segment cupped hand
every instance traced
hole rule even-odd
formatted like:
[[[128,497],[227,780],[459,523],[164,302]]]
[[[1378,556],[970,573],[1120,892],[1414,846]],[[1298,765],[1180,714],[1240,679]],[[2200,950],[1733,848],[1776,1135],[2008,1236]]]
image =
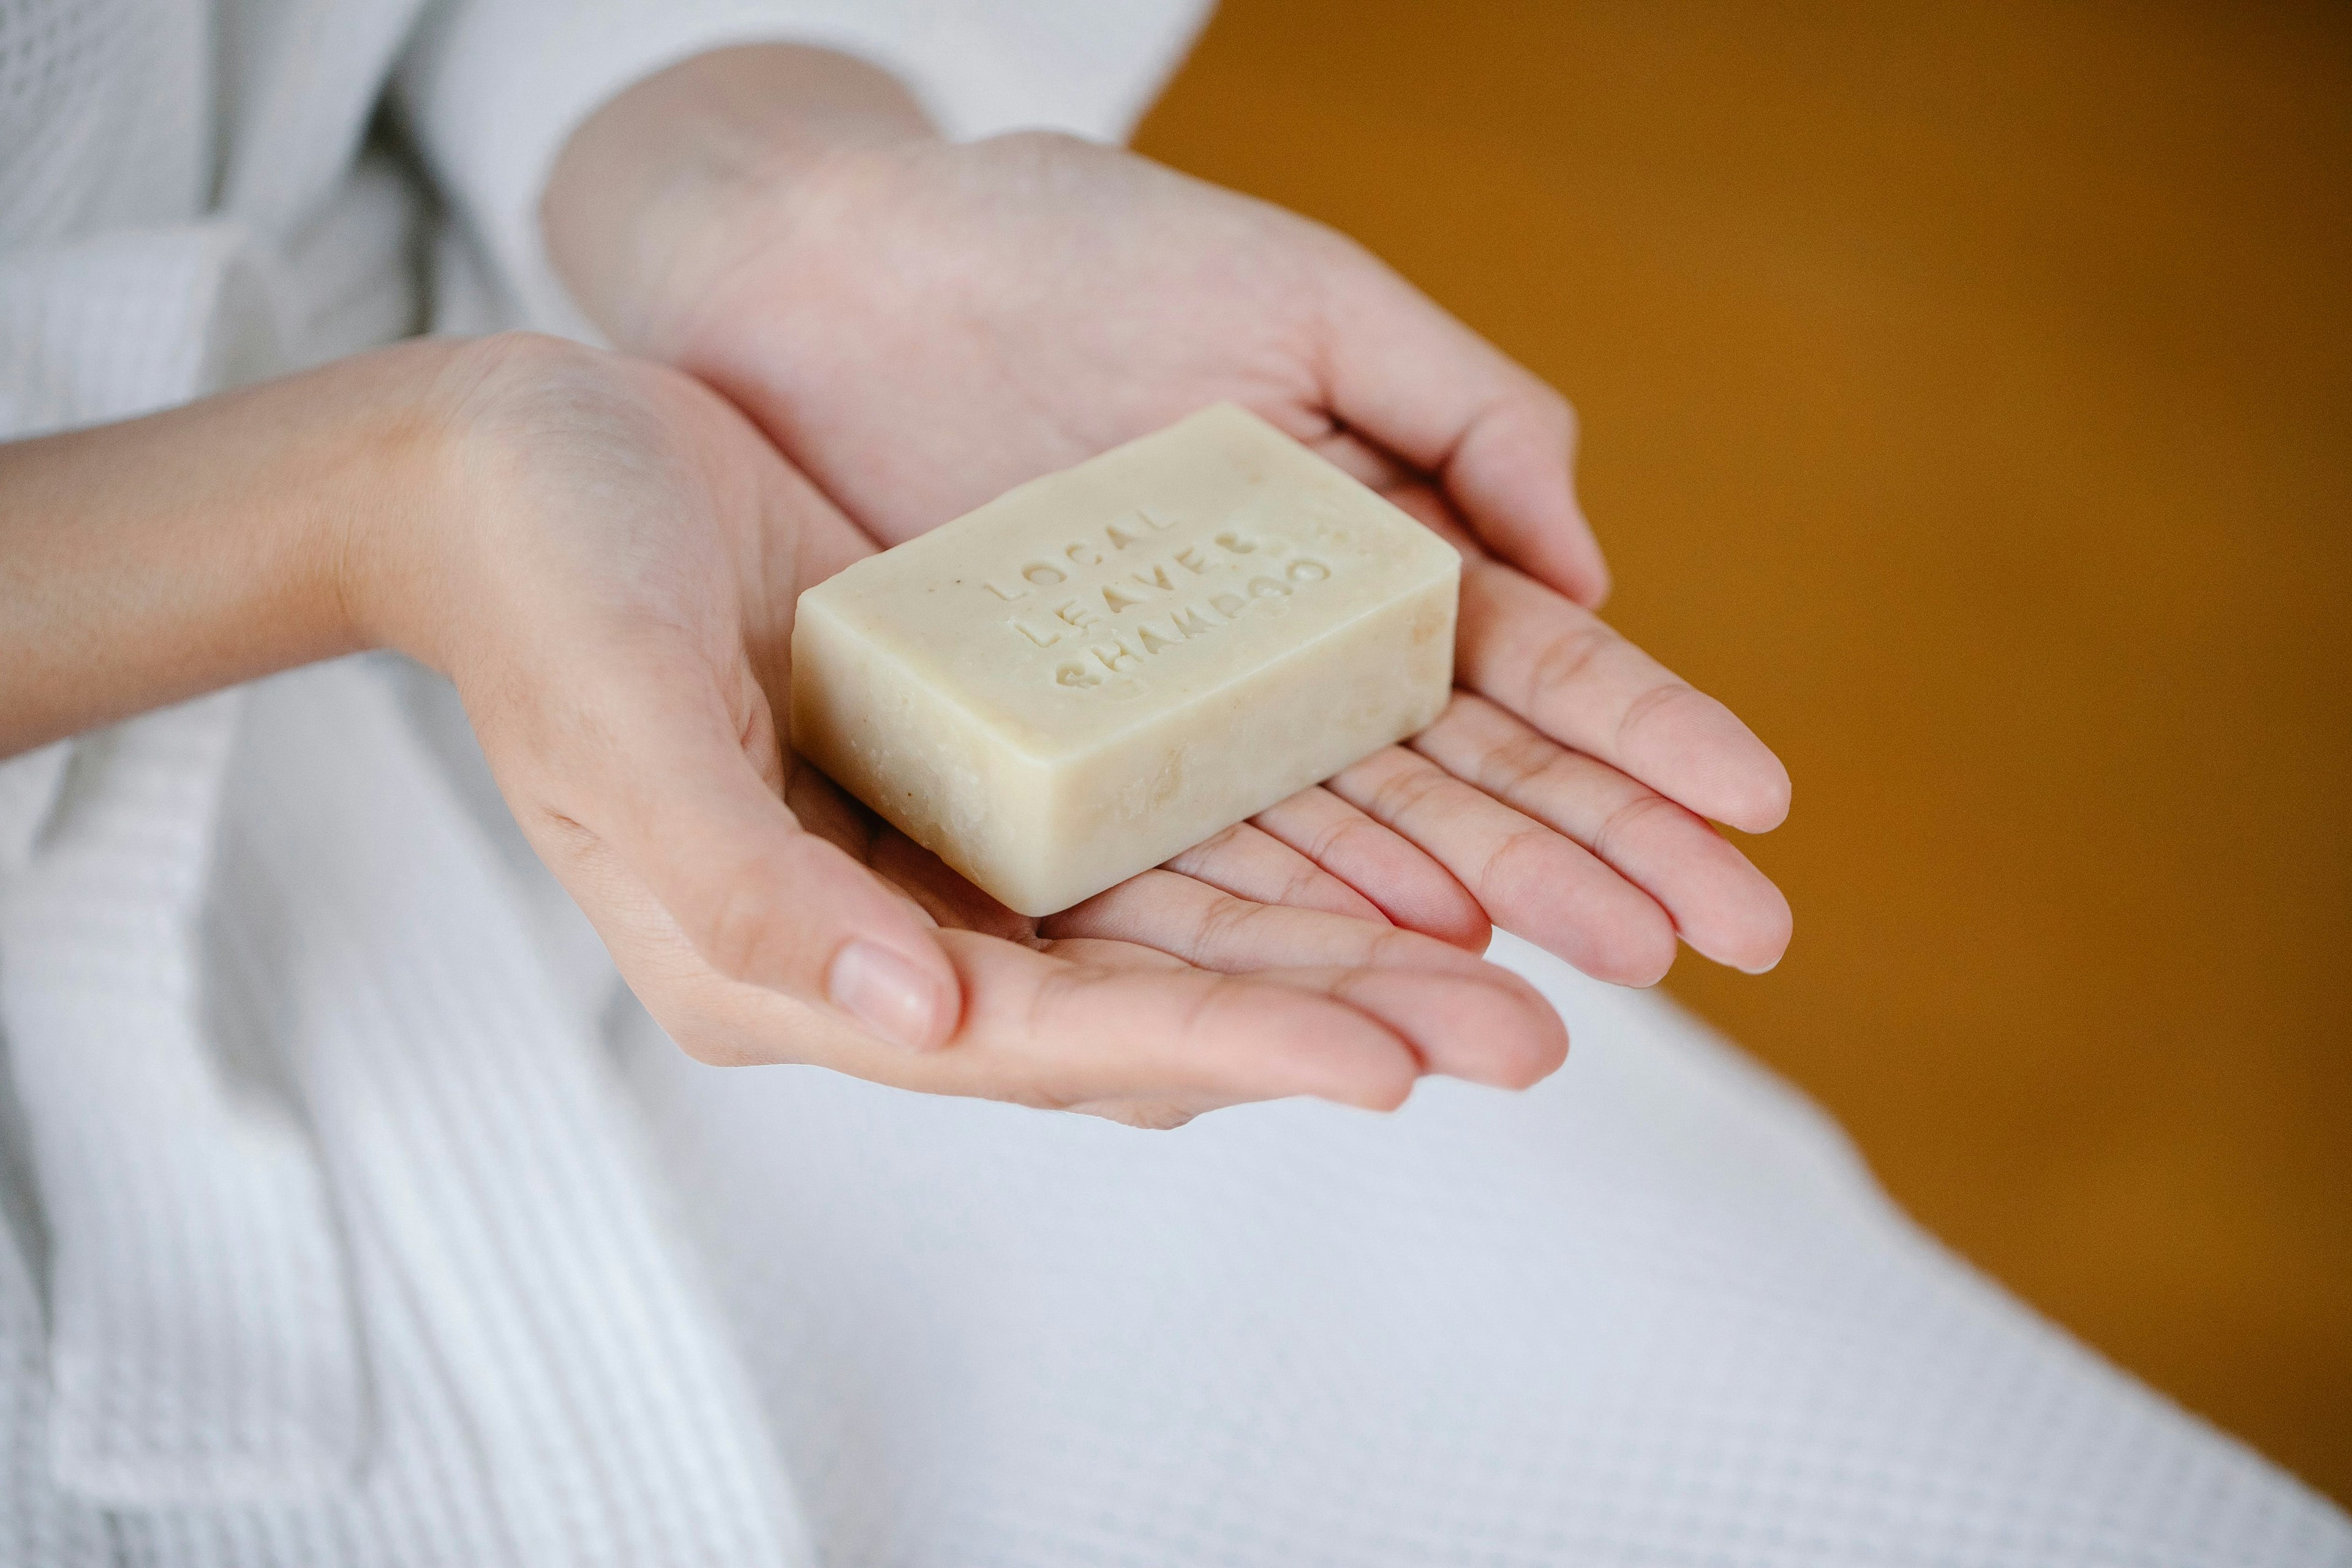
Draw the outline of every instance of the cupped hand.
[[[725,400],[675,371],[548,340],[516,336],[457,351],[418,427],[442,445],[446,500],[435,529],[357,534],[349,544],[348,590],[374,639],[405,648],[452,676],[522,829],[597,927],[632,987],[683,1047],[712,1062],[814,1062],[909,1087],[1084,1109],[1163,1125],[1219,1104],[1300,1093],[1381,1108],[1398,1103],[1423,1070],[1518,1086],[1550,1071],[1566,1047],[1558,1017],[1525,983],[1428,937],[1357,918],[1349,891],[1272,839],[1244,828],[1198,856],[1206,872],[1240,886],[1279,867],[1290,907],[1267,905],[1173,871],[1151,871],[1041,927],[1013,918],[795,763],[776,727],[797,592],[873,548]]]
[[[852,145],[725,188],[673,242],[621,326],[640,346],[725,390],[866,530],[887,543],[902,541],[1042,473],[1063,468],[1219,401],[1238,401],[1327,456],[1427,474],[1487,544],[1580,604],[1597,605],[1607,590],[1606,568],[1573,492],[1573,411],[1555,391],[1456,321],[1350,239],[1282,209],[1190,178],[1129,153],[1056,134],[1027,132],[962,145],[922,138]]]
[[[1786,770],[1728,710],[1676,679],[1593,617],[1607,575],[1572,489],[1573,416],[1565,401],[1347,239],[1283,210],[1182,176],[1130,154],[1064,137],[1026,133],[961,146],[870,122],[832,147],[802,127],[693,199],[670,203],[633,253],[662,258],[635,270],[586,261],[615,251],[562,205],[604,144],[693,143],[677,126],[777,57],[752,50],[686,66],[590,123],[551,191],[550,233],[583,297],[612,328],[721,388],[869,532],[887,542],[908,538],[1010,488],[1223,399],[1242,402],[1448,534],[1466,554],[1454,703],[1433,730],[1263,814],[1254,826],[1346,883],[1365,912],[1475,950],[1499,923],[1609,981],[1648,984],[1665,973],[1679,936],[1706,956],[1752,971],[1776,963],[1790,935],[1787,901],[1707,821],[1764,832],[1786,815]],[[1197,854],[1172,864],[1255,898],[1281,900],[1293,866],[1226,846],[1216,867]],[[1328,883],[1307,880],[1321,908],[1342,907]]]

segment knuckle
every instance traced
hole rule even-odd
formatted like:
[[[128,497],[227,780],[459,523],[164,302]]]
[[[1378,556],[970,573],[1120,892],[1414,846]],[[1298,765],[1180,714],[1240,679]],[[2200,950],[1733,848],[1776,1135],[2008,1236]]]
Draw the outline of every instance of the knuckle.
[[[1320,890],[1328,874],[1311,861],[1303,859],[1302,863],[1292,868],[1286,879],[1276,901],[1282,904],[1296,907],[1306,907]]]
[[[1617,635],[1610,628],[1597,621],[1556,631],[1545,639],[1530,667],[1528,681],[1530,699],[1568,689],[1585,676],[1594,664],[1618,642]]]
[[[1207,901],[1202,910],[1195,929],[1197,944],[1205,954],[1244,942],[1244,933],[1262,906],[1222,891]]]
[[[1487,857],[1481,870],[1482,893],[1490,907],[1497,900],[1509,902],[1520,893],[1549,882],[1556,867],[1552,853],[1559,837],[1547,826],[1530,825],[1507,834]]]
[[[527,834],[544,858],[574,866],[586,866],[609,854],[604,837],[575,816],[552,805],[540,802],[522,818]]]
[[[1625,847],[1625,840],[1634,827],[1662,808],[1674,812],[1680,809],[1664,796],[1644,791],[1624,801],[1609,813],[1593,835],[1589,847],[1595,857],[1612,865],[1616,865]]]
[[[1667,679],[1647,689],[1629,702],[1615,728],[1615,741],[1621,745],[1642,727],[1653,721],[1660,711],[1699,695],[1695,689],[1679,680]]]
[[[1444,783],[1445,775],[1433,764],[1416,757],[1408,761],[1401,754],[1390,774],[1374,785],[1369,807],[1370,816],[1384,822],[1394,822],[1404,819]]]
[[[1318,838],[1312,858],[1326,866],[1346,861],[1360,855],[1377,856],[1392,837],[1392,831],[1369,817],[1350,815],[1332,824]]]
[[[777,852],[759,853],[730,870],[712,899],[696,942],[705,960],[722,974],[740,981],[756,976],[775,936],[781,911],[771,889],[791,883]]]
[[[1234,850],[1243,825],[1236,825],[1221,831],[1173,857],[1164,864],[1170,868],[1181,872],[1191,872],[1212,868]]]
[[[1082,970],[1057,968],[1046,972],[1027,999],[1023,1014],[1022,1033],[1030,1040],[1049,1040],[1056,1037],[1059,1016],[1080,1004],[1087,977]],[[1024,1099],[1019,1103],[1034,1103]]]
[[[1307,852],[1309,858],[1320,864],[1328,865],[1363,825],[1363,820],[1353,816],[1335,814],[1333,817],[1319,827],[1309,838]]]
[[[1479,771],[1481,785],[1507,797],[1524,794],[1530,785],[1557,772],[1570,753],[1542,735],[1528,733],[1515,737],[1486,752]]]
[[[1453,948],[1420,931],[1396,928],[1380,933],[1368,945],[1360,962],[1368,968],[1382,972],[1407,972],[1466,975],[1484,979],[1487,966],[1483,960]]]
[[[1251,1015],[1248,1004],[1252,994],[1250,986],[1234,975],[1211,973],[1187,1003],[1175,1023],[1172,1037],[1183,1040],[1196,1039],[1208,1034],[1228,1017],[1246,1018]]]

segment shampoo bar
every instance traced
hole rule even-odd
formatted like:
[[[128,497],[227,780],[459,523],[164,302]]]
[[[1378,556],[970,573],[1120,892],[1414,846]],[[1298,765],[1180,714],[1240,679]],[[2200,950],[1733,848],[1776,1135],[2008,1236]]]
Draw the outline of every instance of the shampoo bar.
[[[800,754],[1012,910],[1037,916],[1070,906],[1197,843],[1433,721],[1450,693],[1459,563],[1450,545],[1363,486],[1245,411],[1228,404],[1015,489],[938,530],[852,566],[801,595],[793,641],[792,739]]]

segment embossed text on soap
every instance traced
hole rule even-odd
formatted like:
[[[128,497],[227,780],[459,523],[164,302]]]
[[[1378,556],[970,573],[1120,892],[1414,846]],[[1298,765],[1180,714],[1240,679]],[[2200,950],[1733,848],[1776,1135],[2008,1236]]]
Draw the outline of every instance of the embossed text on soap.
[[[1066,653],[1050,673],[1055,685],[1090,690],[1117,676],[1122,688],[1165,655],[1242,620],[1255,610],[1270,612],[1301,588],[1330,579],[1333,566],[1282,537],[1233,526],[1186,527],[1182,521],[1139,509],[1004,572],[979,579],[975,587],[1008,609],[1001,624],[1028,649],[1062,648]]]

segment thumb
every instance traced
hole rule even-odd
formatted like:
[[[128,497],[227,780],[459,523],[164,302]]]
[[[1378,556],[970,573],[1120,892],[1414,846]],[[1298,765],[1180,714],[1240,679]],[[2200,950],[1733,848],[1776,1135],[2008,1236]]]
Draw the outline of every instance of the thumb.
[[[1353,250],[1329,279],[1325,393],[1333,414],[1345,425],[1441,480],[1447,495],[1491,550],[1582,605],[1596,608],[1609,590],[1609,569],[1576,495],[1572,473],[1578,425],[1572,408],[1555,390],[1483,340],[1370,255]]]
[[[656,902],[705,965],[727,979],[764,987],[842,1017],[863,1031],[915,1050],[936,1048],[956,1031],[961,1010],[961,986],[923,912],[836,844],[807,830],[777,793],[785,769],[772,710],[746,663],[720,671],[693,655],[638,649],[616,670],[610,660],[599,674],[594,716],[576,716],[558,790],[551,858],[571,863],[565,881],[600,928],[642,924],[627,907],[632,887]]]

